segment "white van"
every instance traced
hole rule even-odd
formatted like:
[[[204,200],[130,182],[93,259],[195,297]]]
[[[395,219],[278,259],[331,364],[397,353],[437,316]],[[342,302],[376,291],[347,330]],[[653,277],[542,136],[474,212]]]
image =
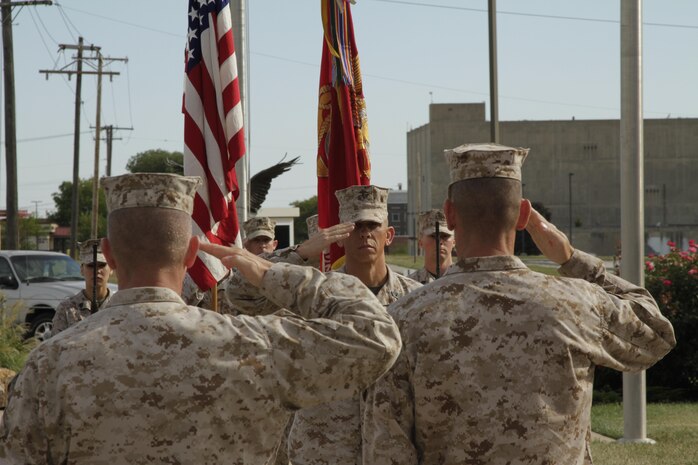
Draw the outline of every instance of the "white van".
[[[56,307],[61,301],[81,291],[85,286],[84,279],[80,272],[80,265],[69,256],[58,252],[17,250],[0,251],[0,292],[6,296],[5,307],[1,310],[10,309],[19,301],[20,307],[19,321],[27,325],[28,331],[27,336],[43,340],[50,332]]]

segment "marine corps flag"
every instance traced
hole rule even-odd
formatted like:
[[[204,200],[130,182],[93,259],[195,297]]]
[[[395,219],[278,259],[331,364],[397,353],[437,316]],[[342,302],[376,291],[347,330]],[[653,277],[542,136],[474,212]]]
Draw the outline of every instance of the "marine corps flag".
[[[326,228],[339,223],[338,204],[334,192],[353,185],[370,185],[369,143],[366,110],[363,93],[358,53],[355,41],[349,0],[321,0],[324,36],[319,89],[317,173],[318,179],[318,203],[319,227]],[[329,252],[324,254],[321,265],[324,270],[329,270],[332,264],[343,255],[342,249],[334,244]]]

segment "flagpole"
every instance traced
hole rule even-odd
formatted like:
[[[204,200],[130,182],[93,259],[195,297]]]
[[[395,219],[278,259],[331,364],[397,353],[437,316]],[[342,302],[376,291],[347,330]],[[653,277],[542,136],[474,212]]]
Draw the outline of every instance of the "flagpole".
[[[644,286],[644,211],[643,162],[644,158],[643,137],[642,66],[642,0],[621,0],[621,32],[620,36],[621,54],[621,109],[620,132],[621,177],[620,181],[621,193],[621,244],[622,250],[621,277],[639,286]],[[624,435],[620,441],[632,443],[655,443],[646,436],[646,403],[645,370],[637,373],[623,373],[623,393]]]
[[[243,112],[243,119],[246,147],[246,155],[236,163],[236,171],[240,192],[236,205],[239,220],[241,224],[249,218],[249,182],[251,147],[250,126],[249,85],[249,56],[248,33],[248,0],[231,0],[229,4],[231,15],[237,63],[239,89]]]

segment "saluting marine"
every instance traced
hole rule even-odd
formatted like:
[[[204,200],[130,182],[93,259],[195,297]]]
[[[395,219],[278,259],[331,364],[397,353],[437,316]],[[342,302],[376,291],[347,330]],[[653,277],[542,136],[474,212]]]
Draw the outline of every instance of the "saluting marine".
[[[91,239],[79,244],[80,268],[81,273],[85,279],[85,289],[63,301],[57,306],[52,323],[51,336],[55,335],[86,318],[96,312],[107,304],[112,295],[107,283],[112,273],[101,250],[99,239]],[[98,290],[94,299],[97,305],[93,310],[93,295],[94,289]],[[97,245],[96,262],[94,258],[94,245]]]
[[[263,253],[270,253],[277,249],[278,242],[275,238],[275,230],[276,222],[267,217],[255,217],[248,220],[243,223],[243,229],[245,236],[243,243],[245,249],[256,255]]]
[[[443,276],[448,268],[452,265],[452,251],[454,247],[453,231],[448,228],[445,216],[442,210],[435,209],[420,213],[418,220],[419,245],[424,251],[424,266],[409,275],[410,278],[424,284],[434,281],[438,277]]]
[[[521,198],[521,165],[529,150],[492,144],[464,145],[446,152],[452,180],[443,209],[449,225],[455,232],[459,261],[442,277],[393,304],[389,309],[399,326],[404,346],[395,366],[368,391],[364,421],[364,465],[452,465],[470,463],[493,465],[551,464],[579,465],[592,463],[590,453],[590,420],[594,367],[600,365],[623,371],[642,371],[661,359],[676,344],[672,327],[647,291],[606,272],[602,261],[572,247],[566,237]],[[530,271],[513,253],[516,232],[526,227],[542,253],[560,265],[561,278]]]
[[[208,251],[216,254],[228,267],[236,267],[249,283],[259,287],[264,296],[287,310],[274,315],[233,317],[186,305],[180,296],[185,269],[195,261],[199,240],[191,235],[191,209],[199,178],[143,173],[104,179],[109,215],[108,238],[101,242],[106,260],[118,274],[120,288],[104,309],[35,348],[13,386],[0,430],[0,463],[140,464],[163,463],[227,463],[266,464],[274,455],[285,425],[295,410],[352,396],[369,385],[390,367],[401,348],[396,326],[378,300],[357,279],[337,273],[325,275],[312,268],[270,263],[242,249],[208,245]]]
[[[394,230],[388,223],[387,198],[389,190],[374,186],[352,186],[335,193],[339,203],[339,218],[342,223],[353,223],[355,227],[348,237],[340,242],[345,252],[345,264],[336,271],[355,276],[375,294],[380,302],[387,306],[422,285],[389,269],[385,260],[385,247],[391,243],[394,236]],[[362,434],[361,429],[361,397],[357,396],[352,399],[327,403],[311,408],[300,410],[295,415],[288,442],[288,455],[293,465],[353,465],[361,463]]]

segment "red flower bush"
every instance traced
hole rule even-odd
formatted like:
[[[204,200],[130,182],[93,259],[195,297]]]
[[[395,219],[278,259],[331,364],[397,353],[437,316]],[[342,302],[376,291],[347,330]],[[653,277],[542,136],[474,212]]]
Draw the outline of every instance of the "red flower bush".
[[[651,382],[656,385],[694,389],[698,389],[698,328],[698,246],[694,240],[690,240],[687,251],[678,250],[673,241],[666,242],[670,247],[670,251],[667,255],[649,256],[645,263],[645,285],[658,303],[663,313],[672,323],[676,333],[677,347],[648,372],[648,377],[656,378]]]

